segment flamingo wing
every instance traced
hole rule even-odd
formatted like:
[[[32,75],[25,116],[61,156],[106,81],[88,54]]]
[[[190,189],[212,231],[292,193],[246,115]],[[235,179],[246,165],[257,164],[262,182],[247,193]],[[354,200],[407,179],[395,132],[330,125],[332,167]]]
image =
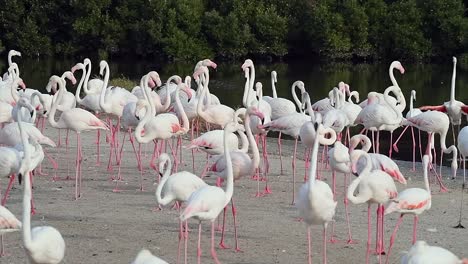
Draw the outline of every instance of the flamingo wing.
[[[433,111],[447,112],[447,110],[445,106],[444,105],[440,105],[438,106],[422,106],[418,108],[422,111],[434,110]]]

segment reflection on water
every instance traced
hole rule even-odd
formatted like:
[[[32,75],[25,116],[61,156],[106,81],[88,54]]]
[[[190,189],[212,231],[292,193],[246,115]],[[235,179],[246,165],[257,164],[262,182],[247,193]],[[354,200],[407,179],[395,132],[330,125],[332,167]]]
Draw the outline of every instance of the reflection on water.
[[[383,92],[391,83],[388,74],[389,64],[333,64],[321,65],[306,61],[294,61],[296,62],[265,64],[256,64],[256,80],[263,83],[264,95],[271,95],[270,71],[275,70],[278,74],[278,81],[277,86],[278,96],[291,98],[290,87],[295,80],[303,80],[313,102],[327,96],[329,90],[336,86],[340,80],[350,84],[351,89],[360,91],[362,101],[368,92],[373,91]],[[406,71],[403,76],[396,70],[394,74],[408,101],[411,89],[417,91],[417,100],[414,106],[427,105],[437,105],[449,100],[452,69],[452,58],[448,58],[446,63],[441,65],[431,64],[403,64]],[[236,64],[230,63],[219,63],[216,71],[211,71],[210,80],[210,91],[218,96],[223,103],[233,107],[238,107],[241,103],[245,79],[241,67],[242,61]],[[174,74],[184,76],[192,73],[194,64],[181,62],[168,64],[162,64],[154,62],[126,61],[110,61],[111,78],[125,76],[137,82],[142,75],[152,70],[157,70],[164,80]],[[20,58],[14,58],[20,67],[21,76],[27,85],[29,87],[44,91],[49,77],[53,74],[60,74],[72,67],[77,61],[65,60],[27,60]],[[468,89],[464,88],[468,85],[467,69],[457,66],[456,98],[461,101],[468,101]],[[400,153],[395,153],[395,158],[411,160],[411,140],[410,133],[406,134],[400,146]],[[381,152],[385,154],[388,147],[387,132],[383,132]],[[98,61],[93,61],[93,75],[99,74]],[[6,65],[0,63],[0,72],[6,71]],[[451,142],[451,132],[449,131],[447,145]],[[394,134],[399,135],[399,130]]]

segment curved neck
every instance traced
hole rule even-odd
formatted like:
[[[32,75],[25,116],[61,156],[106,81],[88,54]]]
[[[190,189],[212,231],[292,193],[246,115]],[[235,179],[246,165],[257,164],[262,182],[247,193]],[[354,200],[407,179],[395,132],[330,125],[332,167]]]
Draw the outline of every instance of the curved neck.
[[[371,159],[369,155],[363,151],[361,150],[355,150],[352,152],[356,151],[360,153],[359,154],[355,162],[357,162],[362,154],[364,156],[366,160],[366,164],[364,169],[355,180],[352,181],[348,188],[347,197],[352,203],[357,204],[365,202],[368,200],[367,197],[358,197],[354,196],[354,193],[358,186],[361,181],[362,181],[363,177],[366,177],[371,170]]]
[[[361,150],[367,153],[370,150],[371,146],[371,142],[369,138],[367,136],[363,135],[356,135],[351,138],[350,151],[353,151],[364,139],[364,143],[362,146]]]
[[[248,138],[247,137],[243,131],[239,130],[238,129],[238,133],[241,139],[241,148],[238,150],[241,152],[246,153],[248,152],[249,142]]]
[[[105,65],[105,72],[103,84],[101,91],[99,103],[103,111],[107,113],[111,112],[111,109],[112,105],[110,102],[106,102],[105,98],[106,96],[107,87],[109,79],[109,73],[110,75],[108,63],[107,65],[107,62]],[[111,96],[110,94],[109,97]]]
[[[348,98],[348,102],[351,103],[355,104],[352,100],[353,96],[355,99],[357,104],[359,100],[358,97],[359,99],[359,92],[355,91],[352,91],[349,96]]]
[[[228,148],[228,136],[230,133],[225,127],[223,136],[224,138],[223,142],[224,148],[224,152],[226,163],[226,169],[227,179],[225,195],[226,200],[225,201],[225,205],[227,205],[231,199],[233,194],[234,184],[233,166],[232,163],[230,151]]]
[[[299,112],[302,113],[303,113],[303,111],[301,107],[302,103],[301,102],[297,96],[295,88],[298,86],[298,82],[297,81],[293,83],[291,90],[292,95],[294,100],[296,104],[299,109]],[[303,92],[302,90],[301,92]]]
[[[57,80],[57,84],[59,87],[58,91],[56,96],[57,96],[55,100],[53,100],[52,106],[48,116],[48,120],[51,126],[57,128],[61,128],[57,121],[55,121],[55,114],[60,101],[61,101],[63,96],[64,90],[64,85],[61,78],[60,80]]]
[[[204,109],[204,100],[207,95],[207,86],[206,88],[203,84],[202,86],[202,89],[200,97],[198,101],[197,108],[197,115],[198,115],[203,118],[204,118],[205,114]],[[200,79],[200,82],[204,82],[202,81],[204,80]],[[199,77],[201,78],[203,77]]]
[[[423,172],[425,188],[429,195],[430,196],[431,196],[431,192],[429,183],[428,178],[428,164],[429,166],[428,162],[427,162],[423,161]],[[426,160],[428,161],[428,159]]]
[[[183,106],[180,100],[180,89],[179,85],[176,89],[175,94],[175,100],[177,108],[177,109],[182,120],[183,132],[186,133],[189,131],[189,121]]]
[[[452,78],[451,83],[451,87],[450,100],[451,102],[455,101],[455,89],[456,73],[456,61],[454,61],[453,70]]]
[[[250,87],[249,93],[251,93],[251,91],[253,96],[253,94],[255,78],[255,68],[253,64],[250,67],[250,85],[249,89]]]
[[[394,76],[394,72],[393,72],[395,68],[396,67],[392,64],[389,69],[389,74],[392,85],[395,86],[399,87],[399,86]]]
[[[172,199],[162,198],[161,196],[162,190],[165,184],[169,178],[170,177],[170,173],[172,169],[172,164],[170,158],[167,158],[164,162],[167,164],[162,177],[159,184],[158,185],[155,192],[156,199],[159,204],[163,206],[165,206],[172,201]]]
[[[276,82],[275,77],[272,73],[271,77],[272,91],[273,98],[277,98],[277,93],[275,84]]]
[[[84,99],[80,98],[80,95],[83,84],[85,81],[87,74],[86,67],[83,68],[83,73],[77,88],[75,94],[75,98],[77,102],[77,103],[81,104],[83,100]]]
[[[151,105],[147,103],[146,105],[145,103],[145,109],[146,109],[144,117],[138,124],[135,129],[135,137],[139,143],[147,143],[148,139],[141,135],[144,127],[147,122],[153,117],[152,113],[152,109]]]
[[[243,103],[244,107],[249,107],[248,103],[250,103],[248,99],[250,92],[250,74],[246,74],[246,80],[244,88],[243,99]]]
[[[411,93],[410,98],[410,114],[413,110],[413,103],[414,97],[413,93]]]
[[[392,86],[388,88],[387,88],[384,93],[384,99],[387,104],[395,113],[397,117],[397,118],[402,115],[401,111],[399,111],[398,107],[395,105],[391,103],[389,93],[391,92],[395,93],[395,91],[399,91],[398,95],[398,99],[400,102],[401,98],[401,93],[402,95],[400,88],[397,86]],[[401,105],[404,105],[403,108],[406,107],[406,103],[404,101],[404,97],[402,102]]]
[[[260,159],[259,150],[251,130],[250,123],[250,115],[248,111],[247,111],[244,117],[244,124],[248,140],[250,145],[252,149],[253,159],[251,165],[251,171],[253,171],[258,168],[258,167],[260,163]]]
[[[13,82],[11,84],[11,95],[14,101],[18,103],[19,97],[17,89],[18,85],[18,80],[20,79],[13,79]]]
[[[85,75],[84,86],[83,84],[83,89],[86,95],[91,93],[89,89],[88,88],[88,84],[91,72],[91,67],[92,69],[91,63],[87,63],[87,64],[83,70],[84,71],[83,75]],[[86,70],[86,66],[88,65],[89,66],[88,70]],[[85,74],[86,71],[86,76]]]

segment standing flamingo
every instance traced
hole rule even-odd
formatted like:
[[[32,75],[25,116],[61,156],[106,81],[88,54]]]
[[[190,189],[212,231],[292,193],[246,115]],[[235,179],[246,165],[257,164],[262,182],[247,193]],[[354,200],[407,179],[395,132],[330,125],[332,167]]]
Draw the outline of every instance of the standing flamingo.
[[[208,185],[200,178],[190,172],[184,171],[171,174],[172,166],[170,158],[168,154],[164,153],[159,156],[159,170],[163,175],[156,189],[155,195],[157,201],[160,206],[165,206],[173,202],[179,203],[179,208],[181,203],[188,201],[193,192]],[[183,237],[182,221],[179,222],[180,228],[178,250],[178,261],[180,254],[180,243]]]
[[[406,254],[402,256],[401,260],[401,264],[425,264],[429,263],[434,264],[468,264],[468,259],[465,258],[460,260],[458,257],[448,250],[441,247],[434,246],[430,246],[424,241],[419,240],[414,244]]]
[[[418,216],[425,211],[431,209],[431,193],[428,178],[429,155],[424,155],[423,159],[423,163],[424,179],[425,189],[417,188],[410,188],[406,189],[399,193],[397,197],[390,200],[390,203],[385,210],[385,214],[396,212],[400,213],[400,216],[390,239],[390,243],[386,260],[386,264],[388,262],[391,251],[396,235],[397,230],[402,222],[403,216],[406,214],[410,214],[414,215],[413,233],[413,237],[412,244],[416,243]]]
[[[443,112],[447,113],[450,119],[452,126],[453,137],[455,142],[455,133],[453,128],[454,124],[458,126],[458,130],[460,130],[461,119],[462,113],[462,108],[468,107],[463,103],[455,99],[455,91],[456,71],[456,67],[457,61],[456,57],[453,57],[453,71],[451,83],[450,101],[445,102],[443,105],[435,106],[423,106],[418,109],[423,111],[430,110],[434,110]]]
[[[463,181],[461,194],[460,205],[460,214],[458,225],[454,227],[456,228],[464,228],[464,227],[461,222],[462,222],[463,197],[464,190],[466,185],[466,166],[465,168],[466,159],[468,156],[468,126],[465,126],[459,133],[457,142],[458,146],[458,150],[459,150],[463,160],[462,159],[463,167]]]
[[[22,231],[24,247],[31,263],[38,264],[53,264],[60,263],[64,257],[65,249],[65,243],[62,236],[58,230],[50,226],[44,226],[36,227],[31,230],[31,178],[29,175],[33,169],[31,165],[32,160],[32,155],[28,141],[27,133],[23,128],[22,122],[19,122],[19,127],[21,135],[21,139],[24,147],[24,156],[18,172],[18,177],[25,175],[25,180],[23,200],[23,222]],[[55,81],[60,82],[62,81],[57,75]],[[55,106],[55,112],[57,103]]]
[[[211,254],[216,264],[220,264],[215,250],[214,239],[214,221],[224,207],[228,204],[232,197],[234,189],[232,164],[230,152],[227,147],[227,136],[229,133],[237,130],[237,123],[232,122],[225,125],[224,129],[225,133],[224,140],[224,146],[225,150],[224,153],[227,165],[227,178],[226,191],[218,187],[208,185],[199,189],[192,194],[189,199],[186,207],[180,216],[181,220],[185,221],[190,218],[196,218],[199,222],[197,256],[197,263],[201,264],[201,222],[207,220],[211,222]]]
[[[310,225],[323,225],[323,263],[327,263],[326,245],[327,243],[326,236],[328,223],[332,221],[334,216],[337,203],[334,199],[332,191],[328,184],[320,180],[316,179],[317,165],[318,161],[317,160],[319,143],[326,145],[331,145],[336,139],[336,134],[332,129],[324,128],[322,124],[314,123],[314,125],[316,132],[316,136],[313,147],[311,160],[312,164],[309,171],[309,181],[301,186],[299,193],[297,205],[300,215],[304,220],[307,225],[308,251],[308,263],[312,264],[311,250]],[[326,140],[325,136],[327,133],[331,134],[331,138]]]
[[[65,85],[63,79],[55,75],[49,78],[49,84],[57,83],[59,87],[58,97],[53,105],[48,117],[48,120],[52,127],[70,129],[76,132],[77,136],[77,148],[75,184],[75,199],[78,199],[81,195],[81,174],[82,152],[81,138],[80,135],[82,131],[100,129],[109,130],[105,124],[105,123],[89,112],[80,108],[75,108],[62,112],[57,122],[55,120],[55,116],[57,109],[58,103],[65,89]]]
[[[295,184],[296,164],[297,144],[301,127],[306,122],[310,121],[310,116],[308,116],[304,113],[296,113],[298,112],[288,115],[282,117],[260,126],[263,129],[275,131],[279,131],[285,134],[292,136],[295,140],[294,151],[292,160],[293,178],[293,189],[292,196],[293,194],[292,203],[293,205],[295,202]],[[293,91],[296,86],[300,87],[300,89],[305,91],[304,87],[304,83],[301,81],[296,81],[293,85]]]
[[[142,249],[138,254],[134,261],[130,264],[168,264],[167,262],[153,255],[152,255],[150,251],[146,249]]]
[[[347,197],[353,204],[357,204],[368,203],[368,237],[366,255],[366,263],[369,263],[370,248],[371,242],[371,219],[370,208],[372,203],[378,203],[377,218],[377,222],[381,223],[377,230],[376,252],[379,256],[379,260],[384,248],[384,236],[383,223],[384,211],[383,204],[387,203],[390,199],[395,198],[398,194],[395,184],[391,176],[386,173],[379,170],[372,170],[372,161],[369,155],[365,152],[361,150],[353,150],[360,154],[352,157],[351,162],[352,173],[357,173],[357,163],[361,155],[363,154],[366,160],[366,166],[356,179],[352,181],[348,188]],[[355,197],[354,193],[358,189],[358,193]]]

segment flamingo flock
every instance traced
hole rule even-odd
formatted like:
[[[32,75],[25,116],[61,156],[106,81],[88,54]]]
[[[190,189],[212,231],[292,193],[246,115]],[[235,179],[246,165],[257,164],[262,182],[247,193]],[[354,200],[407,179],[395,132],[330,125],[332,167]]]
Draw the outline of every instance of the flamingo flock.
[[[210,70],[219,66],[210,59],[199,60],[192,73],[184,77],[173,75],[163,84],[159,72],[151,71],[143,75],[138,87],[109,87],[110,69],[106,61],[99,61],[99,78],[89,80],[93,62],[87,58],[68,69],[60,76],[55,74],[49,78],[45,94],[26,86],[20,75],[19,66],[12,59],[22,53],[13,50],[8,53],[8,70],[0,81],[0,178],[10,178],[1,202],[0,213],[1,256],[4,255],[3,235],[12,232],[22,232],[22,243],[30,263],[61,263],[65,257],[66,240],[73,239],[62,235],[58,229],[50,226],[31,227],[31,219],[36,213],[33,195],[34,178],[42,172],[41,163],[50,162],[55,171],[52,181],[70,180],[75,189],[73,197],[77,204],[87,193],[82,184],[83,175],[87,176],[81,136],[96,129],[96,166],[100,166],[101,150],[101,133],[106,135],[109,156],[107,164],[108,180],[114,183],[113,192],[120,192],[119,183],[132,181],[131,175],[121,175],[127,135],[138,167],[132,169],[139,177],[139,191],[144,192],[144,174],[154,175],[156,214],[166,214],[172,204],[178,211],[178,230],[177,263],[188,263],[190,256],[189,234],[197,231],[196,262],[202,263],[202,224],[208,222],[211,230],[209,251],[214,262],[221,263],[215,240],[222,211],[222,233],[219,248],[226,249],[225,240],[226,210],[230,206],[232,211],[236,252],[242,252],[238,236],[239,216],[234,201],[236,190],[254,180],[256,192],[251,197],[259,202],[277,194],[271,185],[272,176],[289,176],[292,187],[284,186],[279,192],[291,192],[291,206],[297,208],[298,220],[306,224],[307,252],[304,262],[313,263],[312,241],[318,240],[311,233],[311,226],[322,226],[322,263],[337,263],[327,253],[327,243],[335,243],[335,215],[340,206],[337,199],[342,196],[346,217],[348,236],[346,243],[359,250],[361,243],[353,239],[351,230],[355,224],[351,219],[349,207],[367,203],[367,239],[363,263],[372,263],[371,254],[377,254],[379,263],[388,262],[404,215],[414,215],[412,243],[401,241],[411,249],[402,256],[401,263],[468,263],[447,250],[417,239],[419,216],[439,200],[430,186],[429,173],[433,173],[442,193],[447,191],[441,173],[443,154],[451,154],[452,179],[456,177],[460,152],[464,172],[468,148],[468,127],[460,130],[461,114],[468,115],[468,106],[455,98],[456,57],[454,63],[450,100],[442,105],[413,108],[416,93],[411,90],[410,111],[405,115],[407,88],[399,86],[394,75],[395,69],[404,74],[405,70],[400,62],[394,60],[389,68],[391,86],[379,88],[384,93],[372,92],[359,104],[359,93],[342,81],[330,89],[329,96],[316,102],[311,101],[311,93],[303,81],[298,80],[291,84],[291,99],[278,97],[276,89],[277,71],[271,71],[272,96],[263,96],[264,84],[256,80],[254,62],[248,58],[238,69],[245,78],[242,106],[236,109],[222,103],[209,89]],[[45,120],[52,129],[67,130],[66,151],[68,156],[68,130],[76,132],[75,177],[61,178],[55,174],[59,165],[46,149],[60,147],[60,133],[57,142],[45,135]],[[392,158],[392,151],[398,151],[398,140],[393,144],[393,132],[405,126],[401,136],[410,126],[413,140],[413,171],[424,179],[424,188],[405,188],[408,179]],[[23,186],[22,220],[18,220],[6,207],[16,177]],[[282,138],[284,134],[295,139],[290,170],[283,168]],[[418,137],[423,170],[417,173],[415,164],[416,156],[415,128],[429,135],[424,152]],[[131,264],[169,263],[151,254],[150,250],[142,249]],[[388,242],[389,248],[385,247],[385,216],[394,212],[400,215]],[[304,145],[304,182],[296,194],[296,173],[300,168],[297,152]],[[387,155],[380,153],[380,131],[390,131],[390,148]],[[268,153],[268,131],[278,131],[278,153]],[[372,219],[371,204],[376,204],[375,250],[371,250]],[[77,71],[82,74],[75,93],[67,91],[67,79],[75,86]],[[438,170],[434,134],[440,134],[440,162]],[[455,144],[447,147],[445,140],[451,124]],[[344,193],[336,190],[336,177],[343,177]],[[280,171],[274,171],[270,165],[278,157]],[[189,155],[182,152],[191,149],[192,167],[184,159]],[[198,222],[198,231],[189,228],[190,221]],[[330,183],[324,174],[330,166],[332,176]],[[147,156],[141,149],[149,146],[153,151]],[[362,126],[362,132],[352,135],[355,126]],[[195,156],[205,160],[201,170]],[[458,228],[463,227],[461,208]],[[192,78],[198,87],[192,90]],[[465,184],[465,171],[462,189],[463,196]],[[263,180],[266,187],[259,188]],[[328,240],[330,224],[332,231]]]

